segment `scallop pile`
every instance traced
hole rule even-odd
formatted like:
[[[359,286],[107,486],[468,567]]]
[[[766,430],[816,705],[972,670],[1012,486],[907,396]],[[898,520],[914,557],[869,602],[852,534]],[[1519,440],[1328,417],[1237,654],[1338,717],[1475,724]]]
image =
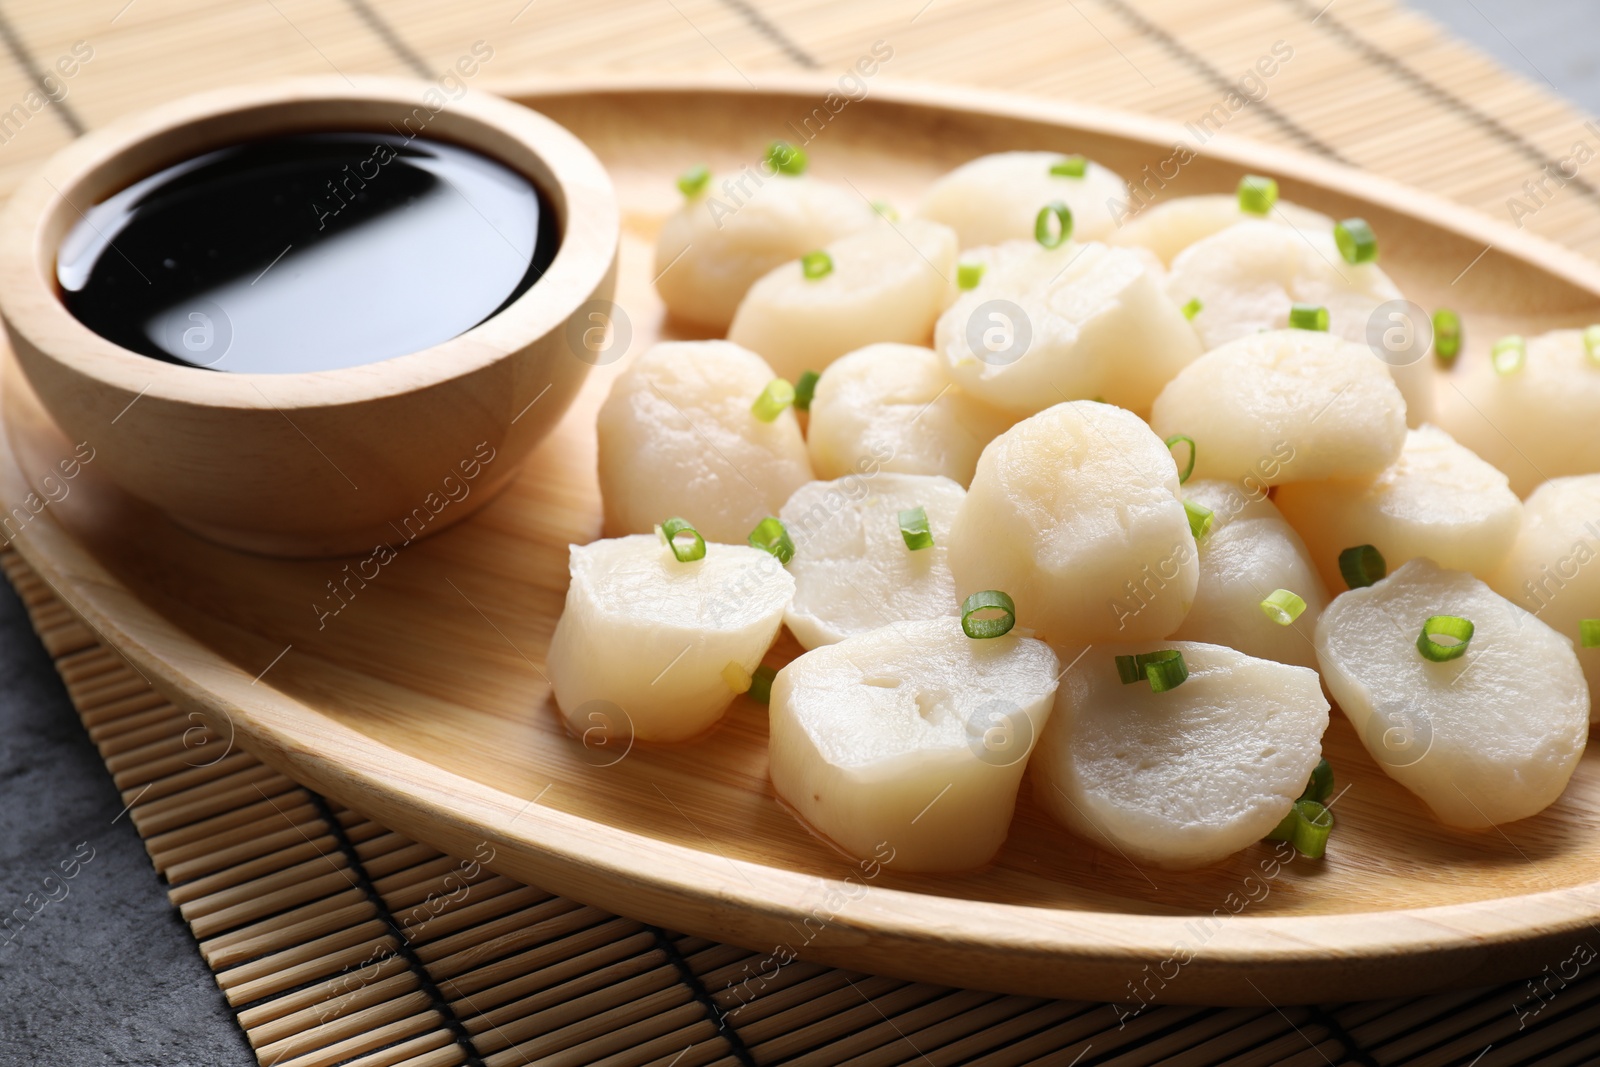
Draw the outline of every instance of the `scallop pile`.
[[[858,858],[893,853],[896,871],[961,871],[987,864],[1002,847],[1023,785],[1064,831],[1141,864],[1181,870],[1217,863],[1265,838],[1337,860],[1335,772],[1322,753],[1335,705],[1379,767],[1443,825],[1478,829],[1534,816],[1562,795],[1586,745],[1600,658],[1600,326],[1464,342],[1462,317],[1443,307],[1422,319],[1432,345],[1376,343],[1403,294],[1380,266],[1379,235],[1361,218],[1334,219],[1279,199],[1275,180],[1245,174],[1235,194],[1170,198],[1124,222],[1110,206],[1130,199],[1122,177],[1083,156],[1033,151],[984,155],[936,180],[909,217],[811,174],[799,148],[770,145],[756,187],[730,205],[706,166],[684,172],[681,208],[659,230],[656,288],[685,341],[656,344],[621,371],[597,419],[606,539],[571,548],[571,581],[548,659],[555,700],[574,733],[627,733],[627,742],[688,742],[714,727],[740,695],[768,705],[771,787],[808,827]],[[780,667],[772,648],[783,627],[805,651]]]

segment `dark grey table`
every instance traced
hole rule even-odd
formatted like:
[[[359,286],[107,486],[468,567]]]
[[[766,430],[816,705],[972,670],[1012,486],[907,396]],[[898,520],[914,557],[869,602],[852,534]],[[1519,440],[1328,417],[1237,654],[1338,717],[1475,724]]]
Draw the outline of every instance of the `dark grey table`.
[[[99,757],[86,738],[50,660],[32,633],[21,605],[7,586],[0,596],[0,909],[20,905],[30,892],[57,896],[10,941],[0,929],[0,1064],[166,1067],[245,1067],[256,1062],[183,925],[168,903]],[[1572,99],[1589,113],[1600,113],[1600,64],[1591,31],[1600,21],[1593,0],[1412,0],[1415,4],[1505,63]],[[84,841],[94,853],[65,891],[43,883]]]

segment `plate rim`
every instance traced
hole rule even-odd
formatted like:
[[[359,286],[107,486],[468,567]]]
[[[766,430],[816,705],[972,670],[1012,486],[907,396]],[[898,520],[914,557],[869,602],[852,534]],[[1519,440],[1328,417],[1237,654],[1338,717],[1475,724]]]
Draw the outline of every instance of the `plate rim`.
[[[759,951],[789,941],[783,930],[813,914],[818,890],[862,883],[797,872],[638,834],[539,805],[398,751],[255,679],[139,600],[45,509],[11,540],[23,558],[107,646],[120,653],[181,710],[221,719],[246,749],[274,769],[447,854],[472,850],[472,841],[488,841],[498,855],[485,866],[545,889],[622,914]],[[1168,915],[1052,908],[947,897],[870,885],[798,956],[827,964],[998,991],[1094,999],[1185,943],[1185,928],[1207,913]],[[1549,943],[1600,922],[1599,877],[1579,885],[1459,903],[1393,910],[1290,916],[1232,915],[1193,958],[1196,978],[1161,991],[1166,1002],[1259,1004],[1261,995],[1249,976],[1274,967],[1291,976],[1273,988],[1282,1002],[1325,999],[1330,966],[1350,968],[1346,986],[1367,990],[1363,997],[1423,988],[1414,981],[1383,985],[1384,969],[1421,955],[1468,961]],[[1407,213],[1448,231],[1482,234],[1495,248],[1591,291],[1600,304],[1600,265],[1539,237],[1399,183],[1292,151],[1219,135],[1205,149],[1225,158],[1368,199],[1404,192]],[[1169,144],[1177,124],[1102,108],[886,79],[873,96],[901,104],[1026,119],[1118,137]],[[588,93],[758,93],[814,96],[835,82],[829,75],[757,76],[750,85],[718,77],[625,77],[499,84],[495,88],[520,103]],[[9,491],[33,489],[18,460],[8,420],[0,440],[0,481]],[[10,391],[22,378],[13,363],[3,388]],[[1444,980],[1472,984],[1471,967]]]

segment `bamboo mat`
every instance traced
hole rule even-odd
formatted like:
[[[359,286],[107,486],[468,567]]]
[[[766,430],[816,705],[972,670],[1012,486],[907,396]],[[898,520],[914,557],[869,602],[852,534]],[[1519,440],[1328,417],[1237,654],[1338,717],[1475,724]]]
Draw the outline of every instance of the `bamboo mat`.
[[[1600,976],[1564,980],[1559,959],[1533,982],[1414,1000],[1276,1009],[1151,1008],[1122,1024],[1116,1007],[959,991],[792,962],[773,974],[759,954],[640,924],[492,875],[478,860],[445,857],[301,788],[187,719],[79,623],[12,551],[1,557],[183,916],[262,1063],[284,1067],[599,1064],[1134,1064],[1579,1064],[1600,1062]],[[400,72],[435,78],[479,40],[495,50],[484,76],[506,84],[565,72],[843,70],[878,39],[895,49],[885,74],[1083,100],[1200,124],[1277,41],[1292,49],[1257,101],[1228,116],[1227,133],[1300,148],[1421,186],[1600,257],[1600,165],[1573,157],[1579,142],[1600,156],[1600,134],[1569,106],[1386,0],[580,0],[95,0],[0,0],[0,195],[79,132],[184,92],[279,74]],[[47,71],[57,71],[51,103],[29,95]]]

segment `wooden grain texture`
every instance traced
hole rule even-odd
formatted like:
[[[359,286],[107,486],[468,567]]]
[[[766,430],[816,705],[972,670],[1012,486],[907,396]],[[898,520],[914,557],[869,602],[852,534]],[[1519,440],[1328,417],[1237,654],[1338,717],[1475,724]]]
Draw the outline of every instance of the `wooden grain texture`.
[[[620,363],[600,368],[565,419],[500,498],[454,530],[396,548],[396,558],[362,578],[337,561],[297,562],[243,556],[195,539],[113,489],[90,462],[63,496],[19,527],[15,544],[61,596],[163,692],[277,768],[397,830],[458,856],[488,842],[498,871],[587,903],[757,950],[793,945],[801,958],[927,980],[1054,996],[1118,998],[1154,964],[1193,953],[1161,987],[1164,1000],[1255,1004],[1266,985],[1279,1003],[1463,985],[1534,970],[1596,918],[1595,833],[1600,757],[1586,759],[1566,796],[1542,816],[1488,835],[1443,830],[1373,765],[1339,717],[1325,746],[1344,781],[1337,846],[1325,864],[1272,864],[1263,845],[1203,872],[1178,875],[1139,868],[1068,837],[1024,799],[1005,850],[988,869],[947,878],[863,873],[798,827],[776,803],[766,782],[764,711],[741,701],[710,738],[675,747],[634,746],[622,760],[567,735],[551,703],[541,664],[565,586],[566,545],[595,537],[601,516],[594,478],[593,411]],[[1339,216],[1361,213],[1385,236],[1386,265],[1404,290],[1427,304],[1449,296],[1469,324],[1469,360],[1490,336],[1588,321],[1600,315],[1600,268],[1446,204],[1322,162],[1219,140],[1183,171],[1185,192],[1230,189],[1243,169],[1277,174],[1286,197]],[[632,352],[673,333],[650,287],[653,230],[678,199],[671,178],[692,161],[736,168],[818,100],[830,82],[801,77],[754,90],[736,81],[691,86],[576,84],[522,90],[521,97],[579,133],[612,171],[625,212],[619,303],[632,325]],[[906,205],[933,175],[978,152],[1018,146],[1080,151],[1128,174],[1165,155],[1178,130],[1128,117],[952,91],[886,89],[847,109],[810,148],[816,173]],[[9,448],[0,490],[18,501],[67,448],[14,370],[3,385]],[[230,863],[262,843],[235,827],[215,844]],[[260,947],[248,938],[213,946],[229,962]],[[222,861],[197,847],[186,876]],[[92,437],[98,450],[118,448],[115,425]],[[796,650],[785,643],[768,660],[779,664]]]

